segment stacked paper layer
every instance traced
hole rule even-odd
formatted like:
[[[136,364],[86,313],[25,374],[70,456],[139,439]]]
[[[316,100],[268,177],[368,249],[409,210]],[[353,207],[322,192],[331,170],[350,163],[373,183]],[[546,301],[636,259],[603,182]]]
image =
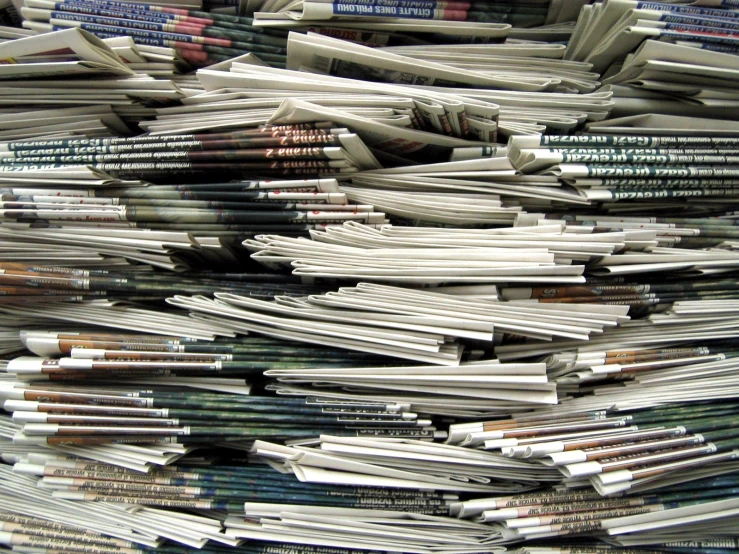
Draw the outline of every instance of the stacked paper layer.
[[[423,0],[206,0],[201,11],[187,0],[170,5],[94,0],[27,0],[14,6],[25,28],[0,28],[0,220],[0,548],[31,554],[226,554],[346,554],[352,552],[626,554],[732,554],[738,550],[739,447],[737,178],[737,11],[712,0],[662,2],[529,0],[480,2]],[[19,25],[6,1],[0,3],[0,22]]]

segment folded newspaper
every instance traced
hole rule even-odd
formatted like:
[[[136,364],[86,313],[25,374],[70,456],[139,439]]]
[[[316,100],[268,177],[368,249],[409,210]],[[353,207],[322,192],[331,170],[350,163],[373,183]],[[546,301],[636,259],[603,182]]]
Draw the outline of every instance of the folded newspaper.
[[[418,60],[388,51],[380,53],[371,48],[332,38],[310,33],[306,35],[291,33],[288,39],[288,69],[305,69],[342,77],[410,85],[465,86],[527,91],[555,90],[559,82],[554,78],[518,75],[503,77],[492,76],[485,73],[451,66],[442,63]]]
[[[104,73],[116,75],[130,75],[134,73],[102,40],[83,30],[71,29],[60,33],[39,35],[0,43],[0,79],[18,79],[30,77],[42,77],[70,75]]]

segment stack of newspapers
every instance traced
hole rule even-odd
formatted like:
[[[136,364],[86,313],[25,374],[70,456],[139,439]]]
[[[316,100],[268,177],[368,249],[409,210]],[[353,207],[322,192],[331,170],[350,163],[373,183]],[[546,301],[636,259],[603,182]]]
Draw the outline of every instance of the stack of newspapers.
[[[450,147],[472,146],[471,141],[495,142],[498,135],[536,134],[546,130],[563,134],[588,121],[596,122],[606,118],[613,105],[610,91],[594,92],[600,84],[588,63],[562,61],[564,50],[559,45],[506,43],[502,45],[439,47],[438,51],[424,47],[375,48],[313,33],[303,34],[292,32],[288,38],[287,70],[279,70],[252,63],[233,62],[228,69],[203,69],[197,74],[207,93],[186,99],[186,105],[198,104],[193,109],[236,120],[238,116],[289,123],[316,117],[319,112],[328,113],[332,121],[360,130],[365,128],[368,135],[389,134],[414,142],[424,139],[432,145]],[[159,132],[178,132],[179,127],[165,123],[171,118],[166,110],[161,112],[153,129]],[[415,150],[384,147],[396,156]],[[363,136],[367,142],[379,142]],[[428,137],[429,132],[442,137]]]
[[[739,542],[739,96],[739,8],[733,0],[646,2],[626,0],[169,0],[145,2],[102,0],[15,0],[0,9],[0,242],[0,550],[31,554],[362,554],[406,552],[417,554],[738,554]]]
[[[0,44],[0,78],[3,84],[0,100],[0,137],[3,141],[77,136],[102,137],[113,135],[129,135],[136,132],[138,122],[154,113],[154,106],[177,101],[187,94],[174,82],[177,59],[169,48],[139,47],[129,38],[102,40],[83,30],[70,29],[52,34],[42,34],[6,41]]]
[[[180,136],[179,140],[136,138],[72,139],[1,143],[0,249],[4,262],[49,266],[52,260],[60,266],[100,270],[118,268],[124,271],[155,267],[177,271],[207,267],[244,267],[239,259],[247,256],[240,242],[259,233],[285,233],[288,237],[346,221],[357,221],[372,226],[386,223],[386,217],[371,205],[354,203],[340,190],[336,180],[318,176],[358,170],[356,166],[374,167],[377,163],[358,137],[344,129],[334,134],[301,134],[262,129],[251,132]],[[262,180],[282,176],[314,175],[313,179]],[[154,185],[143,179],[157,179],[164,184]],[[260,176],[261,180],[242,180],[249,175]],[[65,288],[38,284],[43,289]]]
[[[285,64],[285,31],[257,29],[251,25],[249,19],[226,14],[202,12],[195,10],[154,6],[142,12],[135,3],[115,3],[111,5],[103,0],[95,0],[85,3],[81,6],[74,2],[51,2],[47,0],[29,0],[21,10],[25,27],[42,33],[70,28],[83,29],[101,38],[130,37],[136,44],[172,48],[183,58],[196,67],[226,61],[234,57],[251,53],[258,53],[263,61],[280,66]]]
[[[563,184],[573,187],[591,203],[602,203],[601,212],[627,215],[640,211],[647,214],[663,212],[709,213],[713,210],[719,211],[734,200],[736,193],[734,186],[738,174],[737,136],[685,136],[624,137],[613,135],[608,136],[532,137],[515,137],[510,140],[508,155],[512,165],[521,173],[556,177]]]
[[[613,91],[617,102],[613,113],[619,117],[607,126],[632,128],[633,132],[648,134],[679,134],[683,131],[703,130],[710,134],[717,131],[738,131],[732,120],[736,118],[737,62],[737,30],[739,26],[736,11],[715,8],[718,4],[709,2],[681,3],[640,2],[624,0],[607,1],[583,8],[564,59],[592,63],[594,70],[602,74],[604,83]],[[664,132],[654,133],[653,128],[663,128]],[[698,120],[680,119],[689,116]],[[602,132],[597,126],[592,132]]]

